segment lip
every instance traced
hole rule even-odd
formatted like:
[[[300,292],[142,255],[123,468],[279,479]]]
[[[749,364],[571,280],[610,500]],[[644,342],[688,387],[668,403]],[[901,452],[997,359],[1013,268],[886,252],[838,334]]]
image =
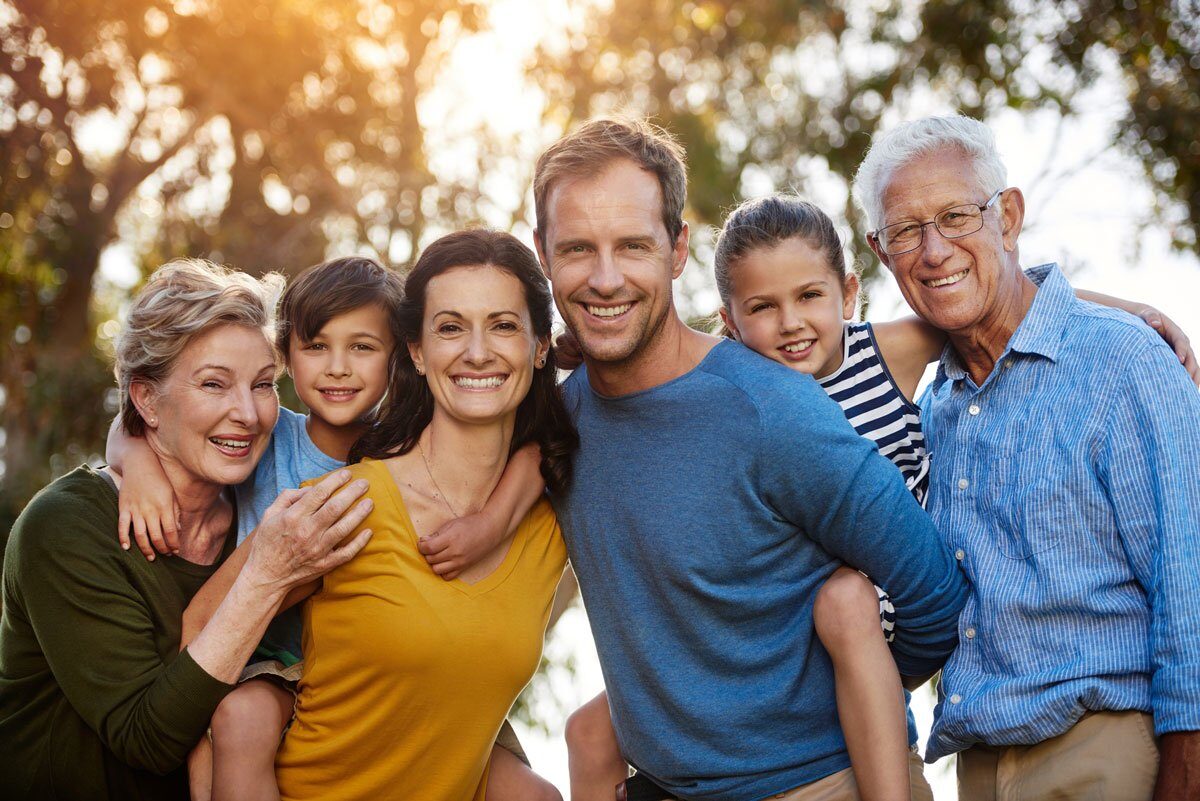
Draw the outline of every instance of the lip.
[[[250,435],[241,434],[235,435],[226,435],[218,434],[208,438],[208,442],[220,453],[228,458],[239,459],[244,458],[250,455],[255,437]],[[234,442],[243,443],[237,447],[230,444]]]
[[[636,306],[636,302],[627,300],[620,303],[600,303],[584,301],[580,301],[578,305],[582,308],[587,318],[594,322],[602,324],[623,320]],[[593,309],[620,309],[625,306],[626,308],[618,313],[601,315],[593,313]]]
[[[784,360],[791,362],[797,362],[802,361],[810,357],[813,353],[818,340],[814,338],[809,345],[800,351],[789,351],[785,350],[785,346],[795,344],[801,340],[785,343],[776,349],[781,355]]]
[[[323,399],[331,403],[345,403],[353,401],[361,391],[360,389],[347,387],[321,387],[316,389]]]
[[[931,290],[939,290],[953,288],[967,278],[971,271],[971,268],[966,268],[945,276],[921,279],[922,285]],[[942,284],[933,287],[929,282],[943,281],[951,278],[955,279],[952,283]]]
[[[493,372],[480,374],[468,374],[460,373],[450,375],[451,382],[457,389],[467,392],[485,393],[497,391],[505,385],[509,377],[508,373]],[[460,382],[471,382],[475,385],[470,385]]]

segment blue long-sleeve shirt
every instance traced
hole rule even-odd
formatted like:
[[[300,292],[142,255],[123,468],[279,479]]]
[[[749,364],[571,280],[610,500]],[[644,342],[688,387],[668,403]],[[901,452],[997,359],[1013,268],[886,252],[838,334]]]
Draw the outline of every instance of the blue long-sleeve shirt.
[[[1200,425],[1200,396],[1173,354],[1154,331],[1128,314],[1079,301],[1060,272],[1054,268],[1031,274],[1045,277],[1027,314],[989,377],[978,388],[949,348],[923,401],[926,440],[933,457],[928,510],[967,573],[972,590],[960,622],[960,646],[944,668],[939,705],[926,756],[930,761],[980,742],[996,745],[1037,743],[1064,732],[1088,710],[1152,710],[1157,733],[1200,729]]]
[[[911,497],[898,470],[852,429],[838,405],[812,380],[731,342],[721,342],[692,371],[670,382],[632,395],[606,399],[591,390],[585,370],[577,370],[564,387],[581,439],[572,489],[556,505],[595,636],[618,739],[626,757],[662,785],[684,798],[752,801],[811,782],[850,766],[837,720],[831,664],[813,631],[812,609],[816,591],[842,561],[861,569],[891,593],[898,614],[893,652],[902,672],[917,674],[937,669],[955,643],[955,622],[965,597],[965,581],[926,514]]]

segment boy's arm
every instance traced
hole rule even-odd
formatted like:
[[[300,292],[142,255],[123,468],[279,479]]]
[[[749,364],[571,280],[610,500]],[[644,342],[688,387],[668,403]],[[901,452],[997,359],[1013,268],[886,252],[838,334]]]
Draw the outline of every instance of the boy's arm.
[[[491,551],[512,534],[544,492],[545,484],[540,472],[541,454],[536,442],[522,447],[510,458],[500,481],[483,508],[477,513],[450,521],[428,536],[419,540],[418,546],[433,571],[447,581],[452,580]]]
[[[178,553],[178,523],[179,509],[175,495],[158,458],[144,438],[126,434],[118,417],[113,420],[107,436],[105,458],[110,468],[123,477],[118,495],[119,511],[118,536],[121,548],[130,549],[130,529],[132,528],[137,545],[148,560],[153,561],[156,553]]]
[[[1193,383],[1200,385],[1200,365],[1192,348],[1188,337],[1176,323],[1156,308],[1147,304],[1123,299],[1077,288],[1076,295],[1081,300],[1122,310],[1140,318],[1154,329],[1172,349],[1176,356],[1187,371]]]

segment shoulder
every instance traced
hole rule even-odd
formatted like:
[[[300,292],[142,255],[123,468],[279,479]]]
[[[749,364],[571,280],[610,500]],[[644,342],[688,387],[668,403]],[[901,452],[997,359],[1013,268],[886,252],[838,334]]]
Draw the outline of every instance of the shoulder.
[[[1158,352],[1165,356],[1170,356],[1170,348],[1154,330],[1138,318],[1124,311],[1076,299],[1068,319],[1064,333],[1064,344],[1072,356],[1087,358],[1101,363],[1119,373],[1124,373],[1134,362]]]
[[[30,501],[14,523],[5,550],[4,566],[6,572],[27,573],[32,566],[43,572],[56,566],[66,569],[68,565],[82,559],[109,558],[115,561],[123,553],[119,547],[116,534],[118,512],[115,494],[104,479],[95,471],[85,465],[60,478],[42,490]]]

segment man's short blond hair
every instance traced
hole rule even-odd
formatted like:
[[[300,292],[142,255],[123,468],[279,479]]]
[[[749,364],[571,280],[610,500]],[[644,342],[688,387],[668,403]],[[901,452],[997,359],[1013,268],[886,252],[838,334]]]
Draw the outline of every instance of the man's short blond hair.
[[[284,284],[284,278],[275,272],[259,279],[237,270],[198,259],[176,259],[158,268],[136,296],[116,345],[114,370],[120,394],[120,420],[125,431],[134,436],[144,435],[145,423],[132,401],[130,391],[133,382],[141,382],[157,386],[169,375],[181,353],[195,336],[221,324],[234,324],[261,329],[269,342],[273,342],[274,306]]]
[[[683,211],[686,201],[687,182],[684,150],[672,135],[664,129],[645,120],[629,118],[600,118],[588,122],[558,140],[539,157],[535,169],[534,194],[537,228],[543,240],[547,232],[548,199],[555,182],[564,179],[596,174],[613,161],[626,158],[657,177],[661,191],[663,223],[673,243],[683,230]]]

